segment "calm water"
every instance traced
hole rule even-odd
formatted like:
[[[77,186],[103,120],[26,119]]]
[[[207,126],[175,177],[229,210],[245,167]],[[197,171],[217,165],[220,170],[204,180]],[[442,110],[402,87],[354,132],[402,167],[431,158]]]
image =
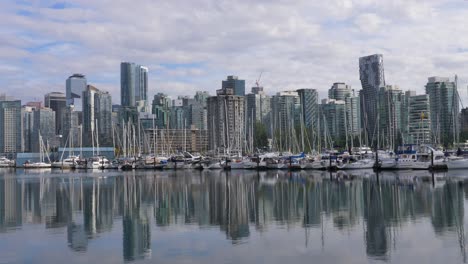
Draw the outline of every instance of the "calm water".
[[[467,221],[464,214],[468,201],[468,182],[464,183],[464,172],[436,173],[434,183],[429,172],[389,172],[376,174],[370,170],[350,173],[306,172],[204,171],[152,172],[103,172],[91,173],[31,172],[0,170],[0,263],[117,263],[121,262],[152,263],[359,263],[373,262],[406,263],[457,263],[466,262],[465,242]]]

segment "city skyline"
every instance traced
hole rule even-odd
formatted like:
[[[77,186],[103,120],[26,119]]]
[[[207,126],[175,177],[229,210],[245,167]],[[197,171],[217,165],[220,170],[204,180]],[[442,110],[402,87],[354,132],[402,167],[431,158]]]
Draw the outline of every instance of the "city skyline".
[[[354,90],[360,90],[358,58],[371,54],[384,54],[386,83],[397,85],[403,90],[414,90],[421,94],[429,76],[453,76],[458,73],[461,101],[467,102],[466,88],[468,68],[463,63],[468,57],[467,36],[462,15],[468,7],[465,1],[395,1],[384,3],[341,1],[330,1],[325,4],[299,2],[293,6],[282,3],[217,2],[205,1],[194,6],[182,1],[176,1],[164,6],[154,5],[149,0],[130,7],[125,3],[104,4],[85,1],[62,2],[44,1],[27,2],[3,1],[0,5],[4,21],[0,27],[6,34],[0,52],[3,64],[0,70],[2,92],[26,102],[38,100],[50,91],[64,92],[64,79],[75,73],[84,73],[89,83],[111,93],[114,103],[118,103],[120,87],[120,61],[131,61],[149,67],[148,98],[161,91],[173,97],[183,94],[194,94],[198,90],[205,90],[213,94],[219,87],[219,81],[230,75],[235,75],[246,81],[246,90],[249,91],[263,70],[261,84],[270,96],[282,90],[294,90],[306,87],[317,89],[320,98],[325,98],[330,84],[337,82],[348,83]],[[177,19],[184,11],[194,15],[189,18]],[[458,34],[452,34],[445,28],[451,28]],[[438,42],[431,41],[437,35]]]

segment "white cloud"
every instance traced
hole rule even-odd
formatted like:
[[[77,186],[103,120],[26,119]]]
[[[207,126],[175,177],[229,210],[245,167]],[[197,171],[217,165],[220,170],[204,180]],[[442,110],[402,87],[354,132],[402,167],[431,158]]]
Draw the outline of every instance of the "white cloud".
[[[296,1],[294,5],[285,0],[270,1],[262,0],[253,2],[248,0],[230,1],[202,0],[198,1],[176,0],[172,1],[76,0],[66,9],[49,9],[53,2],[35,1],[33,6],[20,6],[11,1],[1,1],[0,8],[1,22],[0,33],[0,62],[13,68],[0,68],[0,74],[9,76],[0,80],[0,87],[6,87],[16,95],[30,99],[30,90],[42,95],[51,90],[64,90],[65,79],[72,73],[79,72],[86,74],[90,83],[112,92],[114,101],[119,103],[119,62],[133,61],[150,67],[150,95],[163,91],[175,96],[179,93],[186,95],[201,90],[215,91],[226,76],[233,74],[245,79],[248,91],[260,72],[264,71],[261,83],[270,94],[280,90],[306,87],[317,88],[324,97],[332,82],[344,81],[359,89],[358,56],[383,52],[387,82],[408,89],[423,91],[427,76],[458,73],[461,81],[468,80],[468,65],[464,64],[468,47],[468,34],[466,12],[468,2],[399,0],[387,1],[366,0]],[[30,12],[31,16],[24,16],[19,10]],[[175,69],[167,65],[178,64]]]

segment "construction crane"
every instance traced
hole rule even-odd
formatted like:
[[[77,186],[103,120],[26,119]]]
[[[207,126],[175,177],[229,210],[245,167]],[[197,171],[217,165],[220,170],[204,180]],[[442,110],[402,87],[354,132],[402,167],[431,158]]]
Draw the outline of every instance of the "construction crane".
[[[263,70],[262,70],[258,78],[255,83],[256,85],[256,87],[260,87],[259,84],[261,78],[263,73]]]

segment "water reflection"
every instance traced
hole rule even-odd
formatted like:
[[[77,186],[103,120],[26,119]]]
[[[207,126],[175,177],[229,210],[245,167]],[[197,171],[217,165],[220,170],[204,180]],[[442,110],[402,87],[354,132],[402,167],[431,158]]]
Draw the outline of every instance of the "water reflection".
[[[65,235],[68,246],[72,251],[85,252],[89,250],[90,241],[101,239],[101,235],[117,230],[122,233],[123,251],[123,260],[128,261],[144,258],[152,258],[152,244],[157,238],[152,233],[155,229],[170,232],[178,227],[199,226],[201,230],[217,228],[234,245],[248,243],[253,233],[261,234],[278,229],[303,228],[305,235],[305,241],[296,241],[307,245],[312,240],[319,240],[323,251],[327,246],[327,225],[340,232],[363,232],[365,251],[368,257],[389,261],[391,251],[397,249],[398,237],[403,226],[427,219],[431,224],[436,237],[453,236],[460,248],[460,258],[465,261],[464,205],[468,195],[468,185],[458,178],[445,173],[433,175],[435,179],[440,178],[445,180],[432,182],[432,175],[427,172],[388,172],[376,174],[371,171],[343,172],[298,172],[214,171],[192,172],[187,171],[169,172],[144,172],[80,174],[57,174],[55,178],[47,174],[28,176],[19,171],[0,171],[0,235],[20,231],[24,225],[41,225],[46,229],[66,229]],[[321,236],[312,238],[308,235],[311,230],[318,230]]]

